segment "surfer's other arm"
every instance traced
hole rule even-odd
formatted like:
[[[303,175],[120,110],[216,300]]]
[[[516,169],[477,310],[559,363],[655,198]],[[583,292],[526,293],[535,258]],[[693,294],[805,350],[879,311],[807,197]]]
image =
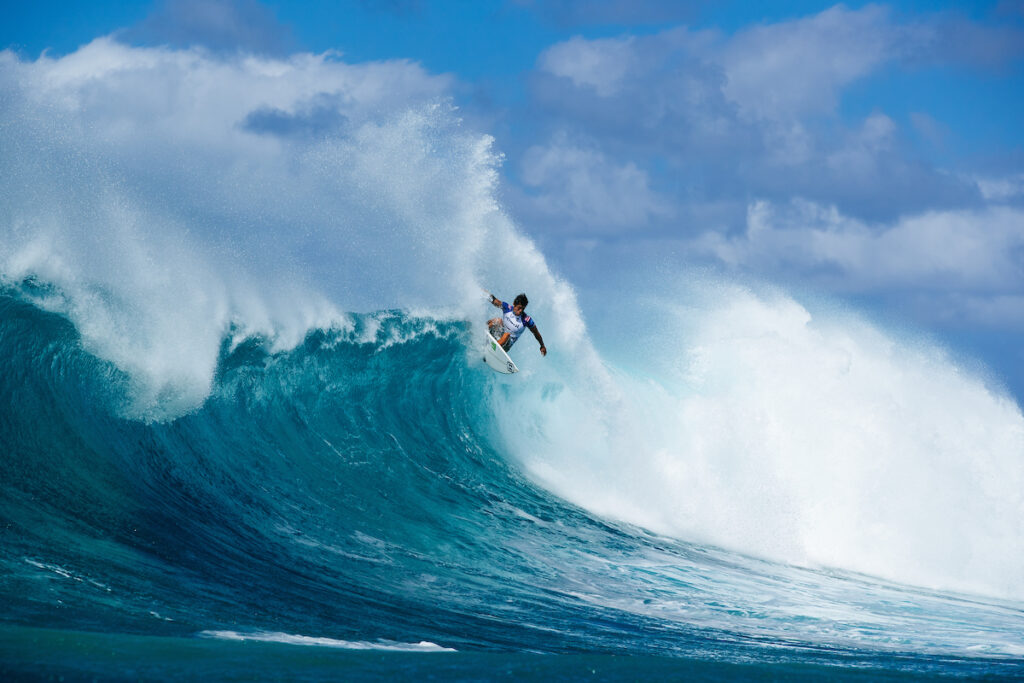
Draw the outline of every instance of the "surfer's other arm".
[[[545,346],[541,335],[535,324],[529,328],[538,341],[540,345],[540,351],[542,356],[546,356],[547,351]]]

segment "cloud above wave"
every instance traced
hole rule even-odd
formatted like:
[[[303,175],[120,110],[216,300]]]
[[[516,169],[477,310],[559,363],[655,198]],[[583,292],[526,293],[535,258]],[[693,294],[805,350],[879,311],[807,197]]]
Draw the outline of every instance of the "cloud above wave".
[[[973,47],[939,55],[935,47],[948,32],[949,22],[899,23],[880,5],[853,10],[838,6],[809,17],[745,29],[729,37],[717,31],[679,27],[653,34],[594,39],[576,37],[551,47],[540,56],[532,81],[532,94],[553,140],[566,134],[600,146],[621,164],[630,161],[642,169],[665,167],[659,178],[667,185],[678,178],[685,192],[675,192],[678,204],[704,198],[731,197],[744,203],[751,196],[776,199],[800,196],[839,205],[846,211],[865,218],[890,218],[909,211],[977,205],[981,198],[976,184],[921,161],[910,143],[911,130],[879,109],[855,118],[842,115],[838,108],[846,89],[886,70],[944,62],[962,53],[962,63],[1003,63],[1019,57],[1009,31],[971,24],[971,44],[980,44],[987,34],[997,45],[985,59],[975,59]],[[918,131],[926,125],[934,140],[943,123],[918,111],[913,121]],[[652,231],[676,230],[675,226],[651,220],[645,226]],[[523,159],[524,172],[529,172],[530,159]]]
[[[905,217],[891,224],[872,225],[840,213],[836,208],[799,200],[780,205],[762,201],[751,204],[745,232],[728,238],[710,232],[694,243],[693,250],[706,250],[726,264],[762,270],[794,269],[819,272],[819,277],[849,291],[863,291],[878,288],[1000,296],[1024,292],[1024,274],[1018,256],[1024,252],[1024,212],[1010,207],[992,207],[980,210],[932,212]]]
[[[685,266],[708,264],[777,281],[811,283],[828,291],[875,297],[930,324],[939,320],[954,327],[1015,325],[1020,316],[1005,314],[1024,292],[1019,262],[1024,215],[1019,169],[977,171],[931,162],[959,131],[921,103],[904,112],[846,106],[853,91],[863,98],[873,85],[894,75],[911,79],[952,67],[997,76],[1024,58],[1024,33],[1019,28],[948,13],[908,17],[876,4],[854,9],[839,5],[812,15],[742,28],[735,32],[679,26],[651,33],[631,32],[593,39],[577,36],[551,46],[540,55],[530,79],[531,106],[538,114],[530,144],[511,156],[521,183],[511,194],[514,210],[561,260],[586,274],[589,259],[596,280],[609,263],[633,260]],[[577,172],[583,149],[592,173]]]

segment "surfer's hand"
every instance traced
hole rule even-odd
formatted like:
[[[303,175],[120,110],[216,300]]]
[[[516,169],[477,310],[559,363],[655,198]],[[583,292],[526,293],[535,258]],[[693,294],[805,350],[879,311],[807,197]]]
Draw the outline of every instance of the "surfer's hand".
[[[547,350],[545,346],[541,344],[540,348],[540,352],[542,356],[546,356]]]

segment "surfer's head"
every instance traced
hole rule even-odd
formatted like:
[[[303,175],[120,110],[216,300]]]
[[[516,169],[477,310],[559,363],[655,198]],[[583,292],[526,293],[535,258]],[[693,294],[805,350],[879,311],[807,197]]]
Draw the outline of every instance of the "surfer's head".
[[[517,316],[523,315],[525,308],[528,303],[528,299],[524,293],[520,293],[514,298],[512,309],[513,313]]]

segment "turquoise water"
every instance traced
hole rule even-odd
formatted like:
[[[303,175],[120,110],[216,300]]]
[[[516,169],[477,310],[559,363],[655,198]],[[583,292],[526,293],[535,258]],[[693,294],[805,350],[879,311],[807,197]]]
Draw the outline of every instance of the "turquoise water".
[[[120,678],[222,677],[315,679],[332,676],[473,679],[499,677],[615,680],[649,678],[787,678],[1024,675],[1024,609],[1012,600],[923,589],[842,570],[800,567],[672,538],[596,515],[538,486],[508,454],[500,401],[514,399],[516,388],[486,369],[473,352],[471,326],[391,312],[354,316],[350,329],[312,330],[294,350],[273,352],[257,337],[223,343],[211,394],[201,405],[171,420],[127,415],[132,378],[84,349],[78,331],[65,317],[39,309],[36,286],[27,282],[0,295],[0,444],[0,520],[3,609],[2,670],[20,675]]]
[[[669,657],[586,654],[568,655],[477,652],[440,654],[388,653],[258,642],[227,643],[211,640],[2,628],[0,674],[10,677],[28,676],[56,680],[100,678],[104,680],[202,679],[207,680],[449,680],[453,681],[514,680],[609,681],[638,680],[718,681],[723,680],[778,681],[815,681],[819,680],[874,681],[956,680],[983,673],[986,678],[1011,677],[1020,670],[949,661],[944,672],[917,673],[898,670],[907,667],[908,660],[880,658],[868,664],[847,667],[813,662],[732,663]]]

